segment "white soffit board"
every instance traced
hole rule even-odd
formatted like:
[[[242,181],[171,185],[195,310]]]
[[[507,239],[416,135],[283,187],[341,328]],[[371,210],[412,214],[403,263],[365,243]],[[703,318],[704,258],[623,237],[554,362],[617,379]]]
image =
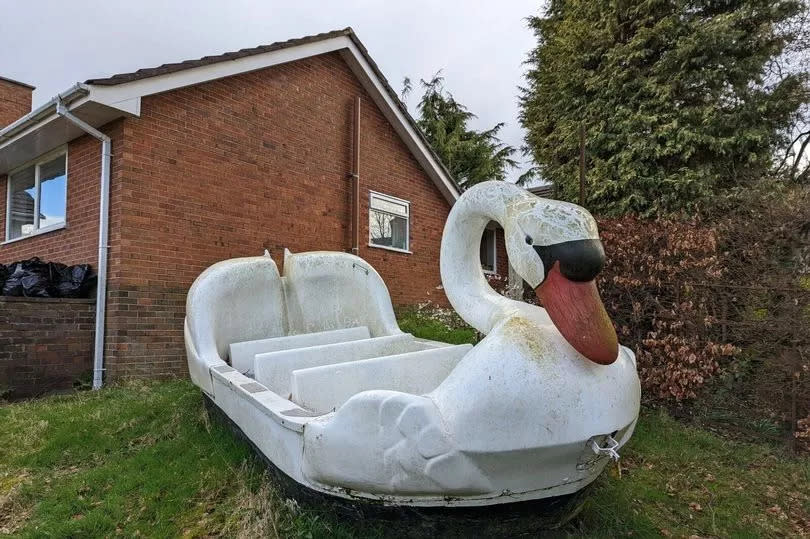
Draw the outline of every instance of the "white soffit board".
[[[10,139],[0,142],[0,175],[16,167],[85,134],[83,130],[54,112],[43,116],[42,119],[13,135]],[[85,98],[73,104],[70,109],[76,116],[94,127],[99,127],[126,114],[127,113],[115,107],[111,107]]]

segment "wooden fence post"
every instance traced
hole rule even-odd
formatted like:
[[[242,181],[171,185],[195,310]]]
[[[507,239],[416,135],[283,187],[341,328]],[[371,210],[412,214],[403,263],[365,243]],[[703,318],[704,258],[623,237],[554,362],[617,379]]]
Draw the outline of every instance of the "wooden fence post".
[[[579,205],[584,207],[585,203],[585,128],[584,124],[580,124],[579,137],[580,145],[579,168]]]

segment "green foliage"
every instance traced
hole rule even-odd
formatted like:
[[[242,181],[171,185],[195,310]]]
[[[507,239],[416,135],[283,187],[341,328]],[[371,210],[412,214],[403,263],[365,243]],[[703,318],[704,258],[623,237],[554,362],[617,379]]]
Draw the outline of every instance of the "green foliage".
[[[637,429],[627,448],[622,451],[622,475],[619,479],[612,470],[597,483],[596,494],[587,502],[579,521],[567,531],[573,536],[600,537],[617,537],[621,536],[656,537],[665,536],[759,537],[780,535],[801,536],[808,532],[806,516],[810,510],[808,483],[810,479],[810,459],[793,460],[762,445],[732,442],[700,429],[686,427],[663,412],[642,410]]]
[[[438,73],[429,81],[421,80],[424,93],[417,107],[419,114],[417,123],[434,150],[459,184],[463,190],[482,181],[505,179],[508,170],[516,166],[516,162],[512,157],[516,150],[500,141],[498,134],[504,123],[499,123],[487,130],[477,131],[468,127],[468,122],[476,117],[465,106],[457,102],[451,94],[444,89],[442,77]],[[411,91],[411,81],[406,78],[404,82],[403,97]]]
[[[585,125],[588,162],[586,198],[589,209],[610,214],[658,214],[697,209],[713,195],[763,176],[770,169],[775,150],[787,144],[786,131],[807,94],[807,79],[804,73],[768,78],[765,72],[794,38],[789,22],[804,12],[804,4],[793,0],[553,0],[544,15],[528,19],[539,43],[529,56],[528,84],[521,96],[521,122],[527,130],[526,143],[543,177],[553,182],[563,199],[578,199],[579,129]]]
[[[474,344],[478,341],[476,330],[463,323],[459,323],[455,320],[447,319],[451,316],[444,310],[437,310],[429,312],[414,310],[410,310],[398,313],[399,326],[404,332],[412,333],[415,337],[456,344]],[[453,318],[458,318],[456,314]]]

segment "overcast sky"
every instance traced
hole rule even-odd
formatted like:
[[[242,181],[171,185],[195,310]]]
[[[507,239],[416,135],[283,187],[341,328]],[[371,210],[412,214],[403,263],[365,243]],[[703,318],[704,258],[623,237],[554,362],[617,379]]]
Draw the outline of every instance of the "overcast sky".
[[[403,78],[409,75],[415,84],[442,68],[447,88],[478,117],[473,127],[485,129],[503,120],[502,140],[516,147],[521,146],[523,134],[517,118],[517,96],[525,68],[522,64],[534,40],[524,18],[536,13],[542,4],[536,0],[469,1],[465,0],[407,0],[402,2],[361,0],[265,0],[196,0],[192,1],[140,0],[133,2],[78,0],[72,2],[39,0],[0,0],[0,33],[4,41],[0,54],[0,75],[35,85],[34,107],[75,83],[93,78],[309,35],[352,26],[393,86],[399,91]],[[408,104],[413,112],[420,90],[415,87]]]

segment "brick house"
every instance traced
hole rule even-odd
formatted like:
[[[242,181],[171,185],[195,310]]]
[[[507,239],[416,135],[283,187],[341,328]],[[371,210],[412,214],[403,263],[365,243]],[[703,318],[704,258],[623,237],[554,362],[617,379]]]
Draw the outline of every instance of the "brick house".
[[[0,125],[10,124],[0,131],[0,186],[8,195],[0,198],[0,264],[33,257],[70,264],[85,263],[101,268],[98,307],[105,331],[96,333],[96,356],[102,351],[107,378],[168,375],[186,372],[182,324],[187,289],[201,271],[221,259],[261,254],[266,248],[281,268],[283,250],[355,250],[381,273],[397,306],[428,301],[445,303],[439,272],[439,245],[446,217],[459,189],[427,144],[409,114],[351,29],[334,32],[78,83],[30,113],[32,87],[0,78]],[[506,255],[494,229],[482,241],[482,261],[487,272],[506,274]],[[112,155],[106,164],[98,137],[108,137]],[[108,233],[108,252],[99,249],[99,234]],[[101,189],[108,177],[108,209]]]

